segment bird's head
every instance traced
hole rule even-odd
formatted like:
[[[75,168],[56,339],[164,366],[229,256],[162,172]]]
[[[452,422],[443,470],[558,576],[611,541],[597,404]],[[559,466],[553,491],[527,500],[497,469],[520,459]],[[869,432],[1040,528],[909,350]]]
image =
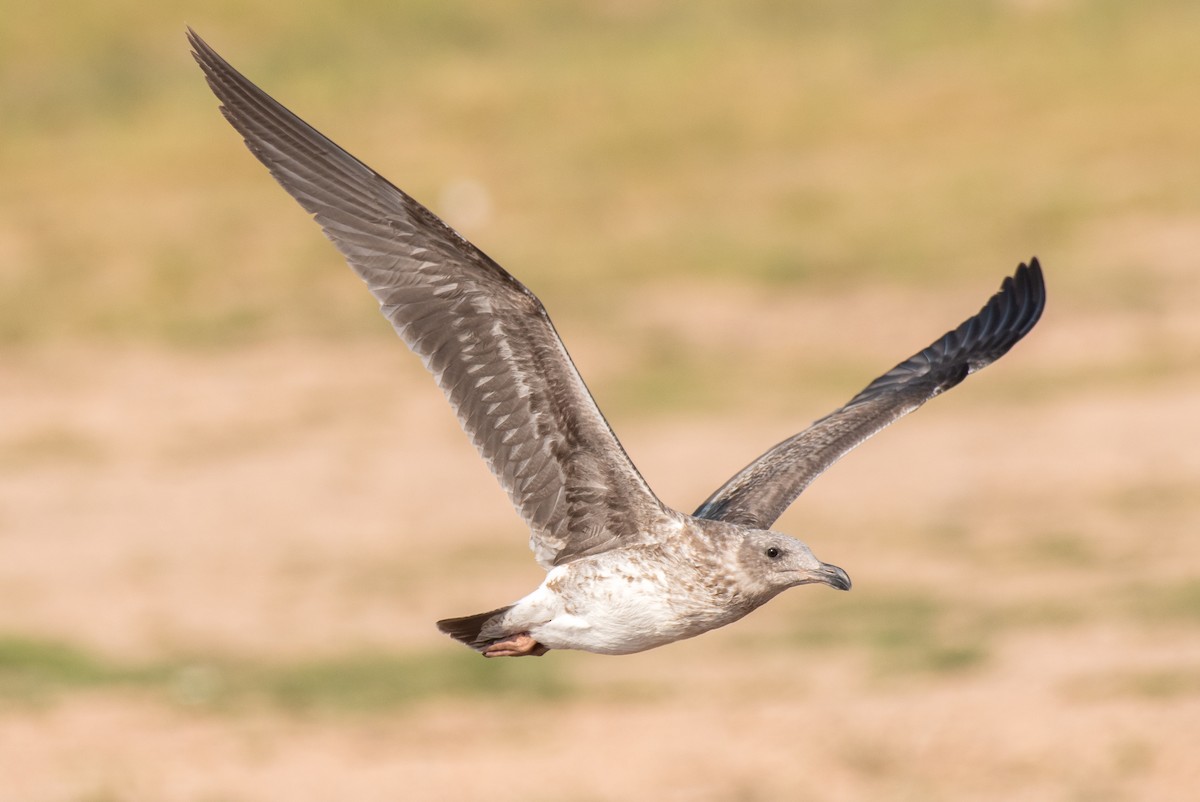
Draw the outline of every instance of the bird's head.
[[[823,583],[840,590],[850,590],[851,580],[843,569],[820,561],[804,543],[790,536],[770,531],[754,531],[746,534],[739,549],[738,559],[745,579],[757,592],[770,597],[791,587],[813,583]]]

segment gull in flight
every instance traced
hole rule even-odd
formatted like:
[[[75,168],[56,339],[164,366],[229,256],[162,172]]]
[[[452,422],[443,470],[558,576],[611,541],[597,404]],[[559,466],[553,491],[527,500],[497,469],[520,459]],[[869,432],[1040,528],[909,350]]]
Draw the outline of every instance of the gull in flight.
[[[538,298],[514,277],[416,201],[295,115],[238,72],[189,28],[189,42],[222,111],[254,155],[316,221],[378,301],[384,315],[410,349],[421,358],[457,414],[460,423],[530,529],[530,548],[547,573],[540,587],[515,603],[479,614],[438,621],[439,630],[489,657],[540,655],[551,649],[573,649],[605,654],[635,653],[694,636],[736,621],[788,588],[816,582],[847,591],[852,585],[845,570],[819,560],[805,543],[769,528],[814,479],[844,455],[882,429],[1001,357],[1036,325],[1046,303],[1042,271],[1036,259],[1019,266],[977,314],[871,382],[847,404],[770,449],[734,475],[689,516],[664,505],[641,477],[593,400]]]

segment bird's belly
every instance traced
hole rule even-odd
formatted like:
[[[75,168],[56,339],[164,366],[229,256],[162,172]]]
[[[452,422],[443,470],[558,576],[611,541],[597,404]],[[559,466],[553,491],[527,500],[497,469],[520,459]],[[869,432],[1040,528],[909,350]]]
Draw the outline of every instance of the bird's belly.
[[[575,566],[565,566],[551,572],[541,590],[551,591],[557,598],[559,608],[556,614],[543,624],[530,628],[531,635],[540,643],[552,649],[574,649],[605,654],[625,654],[638,652],[697,635],[726,622],[721,609],[681,598],[679,586],[671,587],[661,571],[641,569],[636,572],[622,568],[603,570],[564,570]]]

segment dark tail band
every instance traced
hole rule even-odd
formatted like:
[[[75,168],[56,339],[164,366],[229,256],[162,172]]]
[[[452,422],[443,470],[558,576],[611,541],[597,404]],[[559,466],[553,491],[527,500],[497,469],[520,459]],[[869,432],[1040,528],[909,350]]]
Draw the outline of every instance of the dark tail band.
[[[480,641],[480,632],[490,620],[507,612],[511,609],[511,605],[487,612],[463,617],[439,620],[436,625],[440,631],[467,645],[477,649],[487,646],[489,641]]]

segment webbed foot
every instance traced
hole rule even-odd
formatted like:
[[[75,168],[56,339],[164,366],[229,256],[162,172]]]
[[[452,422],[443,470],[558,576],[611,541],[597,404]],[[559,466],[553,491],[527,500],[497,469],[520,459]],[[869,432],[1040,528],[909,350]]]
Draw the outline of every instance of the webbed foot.
[[[488,658],[499,657],[543,656],[549,649],[536,641],[529,633],[520,633],[508,639],[492,644],[482,651],[483,655]]]

